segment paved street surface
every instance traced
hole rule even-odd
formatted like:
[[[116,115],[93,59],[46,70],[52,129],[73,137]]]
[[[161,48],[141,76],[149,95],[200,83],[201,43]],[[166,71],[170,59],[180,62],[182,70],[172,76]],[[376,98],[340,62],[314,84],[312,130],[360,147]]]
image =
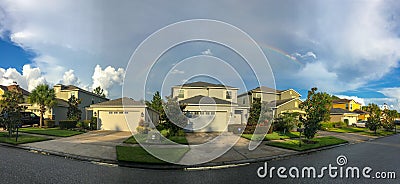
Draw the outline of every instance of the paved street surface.
[[[33,153],[18,149],[3,147],[0,146],[0,173],[1,183],[291,183],[389,183],[400,183],[399,179],[394,180],[372,179],[367,180],[355,179],[329,179],[327,176],[322,179],[277,179],[276,172],[272,179],[267,177],[263,179],[258,178],[256,172],[259,167],[264,165],[264,163],[256,163],[239,167],[215,170],[192,171],[172,170],[155,170],[128,168],[103,165],[67,159],[61,157],[44,155]],[[400,175],[400,163],[399,159],[400,147],[400,134],[397,135],[375,140],[374,141],[345,146],[301,156],[296,156],[287,159],[268,162],[268,168],[286,166],[296,166],[300,168],[306,166],[315,166],[317,169],[330,164],[337,166],[336,161],[337,156],[342,154],[346,156],[348,161],[345,166],[371,167],[374,170],[370,173],[377,171],[395,171],[398,178]]]
[[[28,146],[34,148],[51,151],[83,156],[85,157],[96,158],[107,160],[116,160],[116,155],[115,146],[121,144],[125,140],[132,135],[131,132],[105,131],[100,130],[98,131],[91,131],[87,133],[65,138],[59,138],[54,140],[23,144],[20,146]]]

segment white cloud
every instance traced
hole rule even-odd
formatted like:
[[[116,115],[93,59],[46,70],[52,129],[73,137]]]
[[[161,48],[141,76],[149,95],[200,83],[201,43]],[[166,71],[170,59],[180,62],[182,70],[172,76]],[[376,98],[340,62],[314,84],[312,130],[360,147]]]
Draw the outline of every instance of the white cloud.
[[[74,71],[75,70],[69,69],[71,70],[66,71],[63,76],[63,78],[60,82],[61,84],[68,85],[73,85],[78,86],[80,85],[80,81],[79,81],[78,77],[75,76]]]
[[[297,52],[293,54],[289,57],[293,58],[291,59],[295,59],[302,58],[300,59],[309,58],[317,59],[317,58],[316,54],[310,51],[306,52],[305,54],[301,54]]]
[[[201,52],[201,54],[206,55],[213,55],[212,51],[209,49],[206,50]]]
[[[37,85],[47,83],[46,79],[42,76],[42,71],[38,68],[33,68],[28,64],[23,66],[22,74],[19,72],[14,68],[10,68],[6,69],[0,68],[0,85],[11,85],[14,81],[23,88],[29,91],[33,90]]]
[[[118,68],[117,70],[113,67],[109,66],[107,67],[103,70],[100,66],[101,65],[96,65],[95,70],[92,77],[93,80],[92,89],[94,89],[99,86],[103,89],[106,96],[108,96],[109,92],[112,87],[122,85],[125,72],[126,71],[122,68]],[[113,94],[114,97],[117,94]]]
[[[186,73],[182,70],[175,69],[169,73],[173,74],[182,74]]]

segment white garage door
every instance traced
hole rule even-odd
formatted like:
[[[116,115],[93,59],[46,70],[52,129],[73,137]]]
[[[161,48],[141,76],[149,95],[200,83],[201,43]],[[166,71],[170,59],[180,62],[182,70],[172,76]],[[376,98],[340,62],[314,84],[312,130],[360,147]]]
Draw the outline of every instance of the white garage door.
[[[228,122],[227,121],[227,112],[216,112],[215,114],[215,118],[210,123],[210,124],[203,129],[200,130],[200,132],[220,132],[224,131],[227,126]]]
[[[120,111],[99,111],[99,129],[101,130],[105,130],[126,131],[130,131],[129,127],[135,132],[140,118],[140,112],[138,111],[124,111],[126,112]],[[127,122],[125,118],[125,114],[129,120],[129,126]]]

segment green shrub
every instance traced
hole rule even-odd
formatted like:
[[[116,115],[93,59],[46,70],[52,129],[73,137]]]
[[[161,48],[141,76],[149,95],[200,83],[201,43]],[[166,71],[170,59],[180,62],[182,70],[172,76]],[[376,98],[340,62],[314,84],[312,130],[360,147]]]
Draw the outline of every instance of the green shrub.
[[[321,125],[321,130],[333,128],[336,128],[347,127],[347,124],[343,122],[322,122]]]
[[[59,123],[60,129],[67,129],[76,128],[77,122],[73,120],[60,120]]]
[[[178,130],[177,135],[178,136],[185,136],[185,132],[182,130]]]
[[[44,120],[44,126],[48,128],[52,128],[55,127],[55,121],[53,120]]]
[[[90,124],[90,125],[89,129],[92,130],[96,130],[97,128],[97,117],[92,117]]]
[[[162,134],[165,138],[166,136],[166,138],[170,136],[170,133],[168,129],[164,129],[159,132]]]
[[[136,129],[137,132],[141,134],[147,134],[149,130],[147,127],[140,126],[139,125]]]
[[[76,125],[76,127],[83,129],[88,129],[89,127],[89,123],[92,121],[88,120],[82,120],[84,121],[79,121]]]

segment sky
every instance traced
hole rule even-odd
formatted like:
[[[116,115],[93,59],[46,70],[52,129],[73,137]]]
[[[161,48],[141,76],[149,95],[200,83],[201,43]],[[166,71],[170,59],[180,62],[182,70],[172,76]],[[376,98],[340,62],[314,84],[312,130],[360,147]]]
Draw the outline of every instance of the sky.
[[[274,82],[265,82],[279,89],[292,88],[300,92],[304,98],[310,88],[316,86],[319,90],[345,98],[352,98],[363,104],[374,103],[381,104],[386,103],[394,109],[400,110],[400,11],[400,3],[393,0],[350,1],[346,0],[306,1],[217,1],[120,1],[84,0],[77,2],[62,0],[39,0],[35,1],[13,0],[0,0],[0,85],[7,85],[15,81],[24,88],[30,91],[43,82],[52,85],[59,83],[75,85],[91,91],[98,86],[102,87],[110,99],[121,97],[123,89],[131,89],[126,95],[138,99],[147,98],[157,90],[162,91],[163,96],[169,95],[171,85],[176,85],[189,81],[203,80],[222,83],[240,88],[240,93],[258,86],[257,79],[262,81],[274,79]],[[192,41],[173,46],[158,57],[157,60],[147,59],[158,47],[147,49],[141,59],[132,61],[134,52],[148,41],[148,37],[161,30],[166,26],[191,19],[208,19],[225,22],[236,27],[252,38],[266,56],[267,60],[247,60],[230,47],[216,42]],[[158,38],[163,41],[182,37],[186,35],[203,33],[210,37],[218,35],[218,39],[235,42],[246,42],[226,32],[219,31],[212,27],[195,28],[190,26],[183,29],[176,29],[170,37]],[[143,76],[148,80],[146,84],[141,86]],[[264,70],[253,66],[264,66]],[[262,72],[252,72],[251,68]]]

